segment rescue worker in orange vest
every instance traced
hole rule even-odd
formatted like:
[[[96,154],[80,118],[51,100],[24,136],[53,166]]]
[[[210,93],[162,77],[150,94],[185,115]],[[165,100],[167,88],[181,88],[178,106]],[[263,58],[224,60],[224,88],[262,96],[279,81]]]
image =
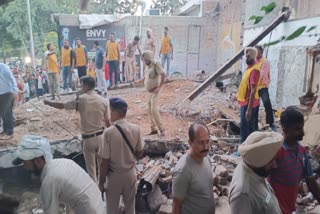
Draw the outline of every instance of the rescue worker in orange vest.
[[[257,88],[260,77],[260,67],[256,60],[257,54],[257,49],[253,47],[249,47],[245,49],[246,57],[246,64],[248,65],[247,69],[243,75],[243,77],[239,87],[238,96],[238,102],[241,108],[240,111],[240,131],[241,143],[245,141],[248,136],[253,132],[257,130],[258,126],[259,102],[259,96]]]
[[[118,87],[119,73],[119,66],[121,62],[120,53],[120,48],[118,43],[115,39],[115,35],[114,33],[110,33],[109,38],[106,45],[106,56],[109,68],[109,74],[110,84],[110,88],[114,86],[113,85],[117,88]]]
[[[268,90],[270,82],[270,64],[268,60],[264,57],[263,56],[263,47],[261,46],[256,46],[256,48],[258,52],[257,56],[257,60],[260,66],[261,71],[260,72],[260,80],[258,84],[258,92],[261,99],[265,108],[266,116],[266,122],[272,130],[272,131],[276,131],[276,127],[274,125],[274,116],[272,106],[270,99]]]
[[[72,74],[74,71],[74,52],[70,46],[69,40],[65,38],[64,42],[64,46],[61,50],[61,54],[60,67],[62,67],[62,71],[63,87],[64,92],[68,92],[71,93],[72,91],[72,82],[73,84],[72,78]],[[68,90],[67,84],[68,82],[69,88]]]
[[[78,38],[76,38],[76,47],[74,48],[75,58],[75,66],[77,67],[79,79],[84,76],[86,76],[88,60],[88,52],[87,48],[83,45],[81,44],[81,40]]]
[[[172,37],[169,35],[168,30],[169,32],[168,27],[165,27],[164,30],[164,34],[162,37],[161,47],[159,55],[160,58],[161,56],[161,64],[163,69],[165,65],[165,63],[167,63],[166,77],[169,78],[170,70],[170,63],[172,59],[173,61],[173,46]]]
[[[50,90],[52,96],[52,100],[55,100],[55,96],[56,94],[58,98],[60,101],[60,95],[59,76],[59,67],[58,65],[56,53],[55,53],[53,44],[51,43],[47,44],[47,50],[45,53],[45,69],[47,70],[48,74]]]

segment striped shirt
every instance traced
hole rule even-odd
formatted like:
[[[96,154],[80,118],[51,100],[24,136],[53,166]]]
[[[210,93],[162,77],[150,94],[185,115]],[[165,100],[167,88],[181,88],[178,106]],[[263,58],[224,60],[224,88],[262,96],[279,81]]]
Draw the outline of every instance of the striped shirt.
[[[272,187],[279,202],[280,207],[283,213],[284,214],[292,214],[295,210],[295,204],[298,192],[299,184],[302,179],[313,175],[313,171],[310,162],[307,152],[304,146],[300,145],[297,141],[295,148],[291,147],[285,142],[279,151],[277,155],[277,168],[273,169],[268,179]]]

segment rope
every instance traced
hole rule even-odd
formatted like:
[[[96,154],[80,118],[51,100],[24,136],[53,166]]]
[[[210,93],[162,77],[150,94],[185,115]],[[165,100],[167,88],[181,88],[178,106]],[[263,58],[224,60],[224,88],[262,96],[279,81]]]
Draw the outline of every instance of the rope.
[[[46,116],[53,121],[56,125],[64,130],[69,134],[74,137],[77,137],[77,135],[75,135],[72,133],[67,129],[54,120],[51,116],[42,111],[41,109],[36,106],[31,102],[29,102],[30,104],[44,115]]]

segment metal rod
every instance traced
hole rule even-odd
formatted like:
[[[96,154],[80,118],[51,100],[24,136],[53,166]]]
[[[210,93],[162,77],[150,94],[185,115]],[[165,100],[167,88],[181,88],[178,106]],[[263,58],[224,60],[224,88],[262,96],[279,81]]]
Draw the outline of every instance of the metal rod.
[[[32,25],[31,17],[30,4],[30,0],[27,0],[27,4],[28,16],[29,27],[30,35],[30,41],[31,53],[32,63],[34,70],[36,67],[35,57],[34,44],[33,36]]]

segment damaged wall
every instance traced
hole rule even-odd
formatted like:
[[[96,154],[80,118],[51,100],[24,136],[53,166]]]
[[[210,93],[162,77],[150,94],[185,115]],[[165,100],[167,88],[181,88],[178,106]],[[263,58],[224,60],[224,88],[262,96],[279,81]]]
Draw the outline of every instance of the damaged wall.
[[[289,35],[299,28],[304,26],[307,28],[302,35],[290,41],[283,41],[275,45],[269,46],[269,48],[264,48],[271,65],[271,74],[270,97],[274,108],[286,107],[291,105],[295,105],[299,104],[298,97],[305,93],[305,85],[307,80],[308,66],[307,48],[316,44],[320,34],[320,17],[315,17],[313,18],[309,18],[289,21],[281,24],[270,34],[259,43],[262,45],[281,39],[282,36],[287,36]],[[265,26],[258,27],[246,27],[244,34],[244,45],[248,44],[257,34],[264,30]],[[314,30],[308,31],[313,26],[317,27]]]

